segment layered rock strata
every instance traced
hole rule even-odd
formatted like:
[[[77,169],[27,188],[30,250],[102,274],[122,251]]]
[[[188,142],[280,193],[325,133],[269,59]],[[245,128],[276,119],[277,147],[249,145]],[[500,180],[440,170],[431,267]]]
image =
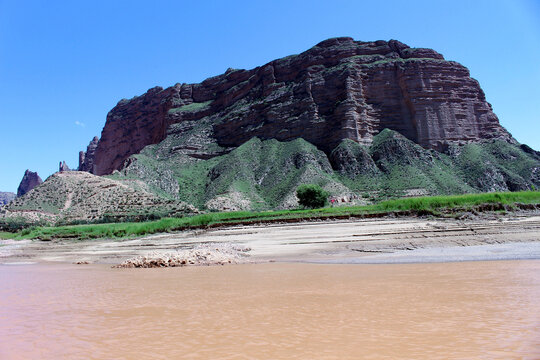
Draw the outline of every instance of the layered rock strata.
[[[224,74],[209,78],[199,84],[177,84],[166,89],[156,86],[143,95],[127,100],[122,100],[110,111],[93,159],[93,172],[98,175],[109,174],[122,167],[128,156],[140,152],[145,146],[163,141],[171,124],[182,124],[185,129],[192,129],[194,124],[204,118],[212,122],[212,131],[208,136],[221,147],[236,147],[256,136],[262,139],[274,138],[281,141],[303,138],[329,154],[345,138],[368,146],[375,135],[385,128],[397,131],[425,148],[443,150],[450,144],[473,142],[496,138],[513,141],[510,134],[501,126],[477,81],[471,78],[468,69],[456,62],[444,60],[442,55],[431,49],[412,48],[396,40],[367,42],[355,41],[350,37],[327,39],[303,53],[276,60],[251,70],[227,70]]]
[[[24,175],[18,188],[17,194],[17,198],[18,197],[22,196],[37,186],[43,183],[43,181],[36,172],[33,172],[27,169]]]

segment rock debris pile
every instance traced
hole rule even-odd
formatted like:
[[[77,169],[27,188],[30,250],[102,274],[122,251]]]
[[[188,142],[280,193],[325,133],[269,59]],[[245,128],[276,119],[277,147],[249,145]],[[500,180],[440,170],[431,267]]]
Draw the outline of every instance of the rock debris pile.
[[[112,267],[117,268],[149,268],[172,267],[195,266],[200,266],[219,265],[245,263],[250,248],[233,246],[229,244],[221,244],[211,247],[199,247],[194,249],[163,253],[155,252],[145,256],[139,256],[125,261],[120,264]]]

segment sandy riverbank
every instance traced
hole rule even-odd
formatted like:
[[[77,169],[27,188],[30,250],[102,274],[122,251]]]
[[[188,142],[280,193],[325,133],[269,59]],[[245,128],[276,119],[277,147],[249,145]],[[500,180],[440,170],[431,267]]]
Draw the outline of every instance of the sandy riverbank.
[[[126,260],[142,256],[156,256],[199,249],[220,252],[226,250],[227,256],[231,256],[231,249],[239,249],[238,262],[263,262],[274,261],[297,262],[350,263],[435,262],[473,260],[540,259],[540,215],[535,213],[522,213],[509,216],[486,215],[480,218],[464,220],[431,218],[385,218],[379,219],[330,221],[231,227],[221,229],[201,230],[167,234],[159,234],[131,240],[49,241],[15,241],[3,240],[0,244],[0,263],[27,262],[78,262],[119,264]]]

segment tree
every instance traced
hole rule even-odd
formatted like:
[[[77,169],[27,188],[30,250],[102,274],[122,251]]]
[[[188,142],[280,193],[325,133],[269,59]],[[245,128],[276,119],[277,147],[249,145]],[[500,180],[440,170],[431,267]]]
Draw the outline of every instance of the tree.
[[[296,194],[299,200],[299,204],[305,207],[314,209],[324,207],[326,204],[327,206],[329,193],[322,189],[320,186],[312,184],[308,184],[306,185],[302,185],[297,188]]]

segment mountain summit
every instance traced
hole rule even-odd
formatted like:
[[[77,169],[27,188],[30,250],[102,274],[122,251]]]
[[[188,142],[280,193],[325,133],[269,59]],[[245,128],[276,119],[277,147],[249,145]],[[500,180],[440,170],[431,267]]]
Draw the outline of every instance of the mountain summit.
[[[296,189],[302,184],[310,183],[322,186],[337,203],[363,204],[392,197],[498,191],[525,190],[540,186],[540,154],[526,145],[519,145],[500,124],[477,81],[471,78],[466,68],[431,49],[412,48],[396,40],[363,42],[344,37],[326,40],[301,54],[289,56],[250,70],[228,69],[224,74],[206,79],[201,84],[177,84],[166,89],[157,87],[129,100],[123,99],[109,112],[100,138],[95,137],[79,156],[79,172],[69,171],[52,176],[31,192],[0,209],[6,217],[29,217],[65,222],[103,221],[114,218],[141,219],[211,210],[259,210],[297,207]]]
[[[144,94],[128,100],[122,100],[110,111],[93,159],[93,172],[98,175],[109,174],[124,167],[124,163],[130,156],[139,152],[146,146],[163,141],[172,131],[177,134],[187,133],[202,122],[206,123],[205,129],[181,148],[171,150],[184,152],[198,158],[209,158],[223,154],[255,137],[285,141],[302,138],[328,154],[345,138],[363,145],[370,145],[375,135],[386,128],[396,131],[425,148],[444,150],[451,144],[461,144],[496,138],[512,142],[512,137],[500,124],[477,81],[470,77],[467,68],[453,61],[446,61],[442,55],[431,49],[412,48],[396,40],[364,42],[347,37],[327,39],[301,54],[289,56],[250,70],[228,69],[224,74],[206,79],[201,84],[177,84],[166,89],[155,87]]]

